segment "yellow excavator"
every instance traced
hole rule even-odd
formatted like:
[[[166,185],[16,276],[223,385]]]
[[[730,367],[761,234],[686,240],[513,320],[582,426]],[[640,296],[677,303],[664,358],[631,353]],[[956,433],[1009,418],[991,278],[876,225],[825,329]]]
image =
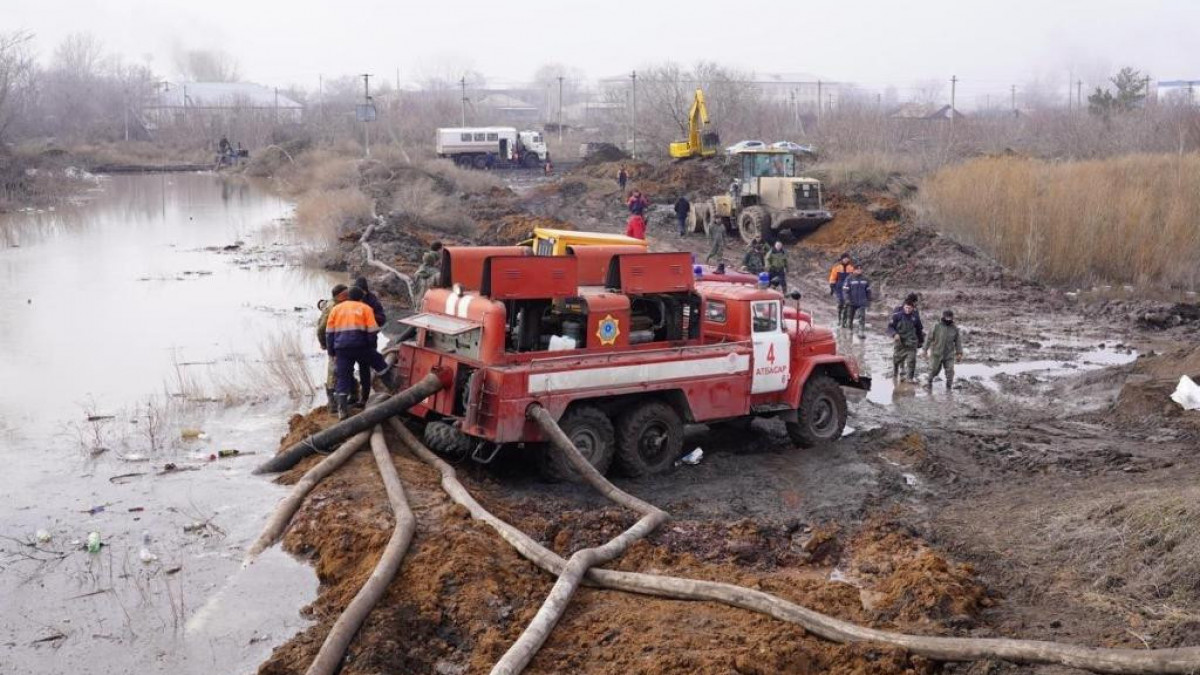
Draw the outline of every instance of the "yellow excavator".
[[[714,156],[717,152],[720,145],[720,138],[716,131],[704,131],[703,129],[709,126],[710,122],[702,88],[696,88],[688,119],[688,140],[670,143],[669,150],[670,156],[675,159],[701,158]]]

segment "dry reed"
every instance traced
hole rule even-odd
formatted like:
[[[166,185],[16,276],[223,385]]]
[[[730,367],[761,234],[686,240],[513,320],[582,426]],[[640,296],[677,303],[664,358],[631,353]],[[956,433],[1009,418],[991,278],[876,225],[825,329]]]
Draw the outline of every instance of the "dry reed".
[[[1200,154],[1177,155],[1136,155],[1082,162],[1052,162],[1019,158],[986,158],[943,169],[925,181],[920,203],[931,222],[942,230],[991,253],[1002,262],[1028,276],[1053,283],[1085,284],[1103,282],[1194,288],[1200,280],[1200,226]]]

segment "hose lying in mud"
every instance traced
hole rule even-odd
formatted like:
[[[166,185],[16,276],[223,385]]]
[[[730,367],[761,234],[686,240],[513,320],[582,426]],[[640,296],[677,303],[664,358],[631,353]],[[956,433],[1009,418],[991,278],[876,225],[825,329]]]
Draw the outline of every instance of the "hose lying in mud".
[[[339,468],[352,456],[367,443],[370,437],[369,432],[360,432],[342,443],[339,448],[309,470],[293,487],[291,491],[279,504],[258,538],[247,551],[243,566],[249,565],[264,551],[275,543],[283,533],[308,494],[315,486]]]
[[[867,628],[823,614],[767,593],[731,584],[658,575],[593,568],[587,571],[585,582],[598,587],[671,599],[715,602],[756,612],[797,625],[817,636],[838,643],[867,642],[895,646],[914,654],[941,661],[972,661],[993,659],[1032,664],[1058,664],[1096,672],[1120,674],[1183,674],[1200,672],[1200,648],[1186,648],[1144,650],[1091,648],[1045,641],[996,638],[955,638],[916,636]],[[423,461],[439,471],[443,488],[453,501],[468,509],[472,517],[489,525],[524,557],[551,574],[560,575],[567,566],[567,561],[520,530],[500,519],[480,505],[457,478],[455,469],[432,452],[397,419],[388,422],[406,445]]]
[[[391,273],[404,282],[410,298],[410,302],[414,308],[416,304],[415,299],[416,299],[411,276],[403,273],[375,258],[371,247],[367,240],[374,231],[377,224],[383,222],[382,216],[376,216],[376,220],[369,225],[364,231],[359,240],[360,245],[363,247],[367,264]]]
[[[431,372],[411,387],[391,396],[388,400],[367,408],[358,414],[307,437],[291,446],[254,470],[254,474],[275,473],[289,469],[305,457],[316,452],[326,450],[356,434],[368,431],[388,418],[399,414],[443,388],[443,383],[435,372]]]
[[[376,426],[370,437],[371,448],[387,493],[388,499],[396,521],[394,530],[379,561],[367,580],[334,624],[324,641],[317,655],[306,671],[306,675],[331,675],[337,671],[349,645],[370,612],[385,594],[401,563],[415,533],[416,521],[407,500],[404,489],[383,436],[381,427]]]
[[[666,512],[621,490],[605,479],[583,456],[549,413],[541,405],[533,404],[526,415],[538,424],[556,450],[562,453],[584,480],[615,503],[640,513],[642,517],[631,527],[601,546],[582,549],[573,553],[535,616],[518,639],[491,670],[491,675],[514,675],[522,672],[532,660],[566,610],[571,598],[589,569],[612,561],[625,553],[629,546],[648,535],[670,517]]]

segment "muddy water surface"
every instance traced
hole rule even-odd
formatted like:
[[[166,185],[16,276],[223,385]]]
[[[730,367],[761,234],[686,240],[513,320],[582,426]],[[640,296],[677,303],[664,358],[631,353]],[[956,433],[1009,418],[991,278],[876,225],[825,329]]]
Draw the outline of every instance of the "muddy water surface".
[[[5,476],[0,516],[0,673],[250,673],[269,651],[306,624],[298,610],[315,596],[316,580],[310,569],[275,550],[243,572],[240,555],[284,490],[249,472],[276,444],[288,413],[312,404],[310,397],[287,397],[288,382],[300,394],[325,366],[311,333],[316,301],[334,280],[291,263],[304,242],[283,220],[292,206],[260,189],[207,174],[106,177],[86,203],[74,208],[0,215],[0,424],[0,456]],[[104,542],[98,553],[87,553],[83,545],[92,531]],[[222,450],[238,450],[241,456],[212,459]]]

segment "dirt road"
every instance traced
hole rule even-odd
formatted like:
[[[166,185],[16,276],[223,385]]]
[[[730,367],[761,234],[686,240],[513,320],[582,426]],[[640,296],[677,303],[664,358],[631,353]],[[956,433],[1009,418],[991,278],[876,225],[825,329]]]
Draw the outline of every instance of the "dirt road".
[[[613,565],[618,569],[658,571],[756,586],[851,621],[927,634],[1042,638],[1100,646],[1193,646],[1200,638],[1200,563],[1192,562],[1198,539],[1179,523],[1200,509],[1179,496],[1194,493],[1196,422],[1164,404],[1166,382],[1182,368],[1200,373],[1195,334],[1147,332],[1132,318],[1133,309],[1115,313],[1018,277],[975,251],[917,227],[904,211],[891,220],[859,222],[792,247],[791,282],[820,322],[831,323],[835,311],[824,278],[837,253],[850,248],[862,261],[878,292],[865,341],[841,334],[840,344],[875,376],[876,389],[851,403],[850,435],[830,447],[795,450],[774,422],[756,422],[750,430],[690,428],[686,448],[703,447],[705,460],[661,475],[617,484],[672,513],[673,520]],[[442,495],[432,471],[401,452],[395,460],[410,488],[420,527],[412,550],[386,600],[361,630],[343,672],[486,672],[531,618],[552,581]],[[1072,672],[1002,664],[944,665],[873,647],[833,645],[765,617],[726,608],[589,590],[580,595],[530,669],[540,673],[749,673]],[[383,492],[368,457],[361,456],[314,492],[286,539],[288,549],[315,561],[323,591],[310,610],[317,623],[275,653],[260,673],[301,673],[339,611],[369,573],[392,527]],[[544,484],[512,453],[492,467],[461,465],[463,480],[487,507],[561,554],[601,543],[634,520],[578,486]],[[890,343],[882,333],[887,311],[916,291],[928,326],[946,306],[956,309],[967,354],[953,393],[890,383]],[[602,168],[582,167],[567,177],[526,189],[520,206],[534,217],[559,219],[589,229],[623,230],[623,209]],[[677,190],[700,190],[692,168],[658,177],[650,235],[654,249],[708,252],[700,236],[677,237],[664,207]],[[878,195],[849,195],[837,214],[850,222]],[[1187,351],[1138,359],[1182,340]],[[318,411],[294,430],[330,421]],[[732,241],[726,259],[740,259],[741,246]]]

